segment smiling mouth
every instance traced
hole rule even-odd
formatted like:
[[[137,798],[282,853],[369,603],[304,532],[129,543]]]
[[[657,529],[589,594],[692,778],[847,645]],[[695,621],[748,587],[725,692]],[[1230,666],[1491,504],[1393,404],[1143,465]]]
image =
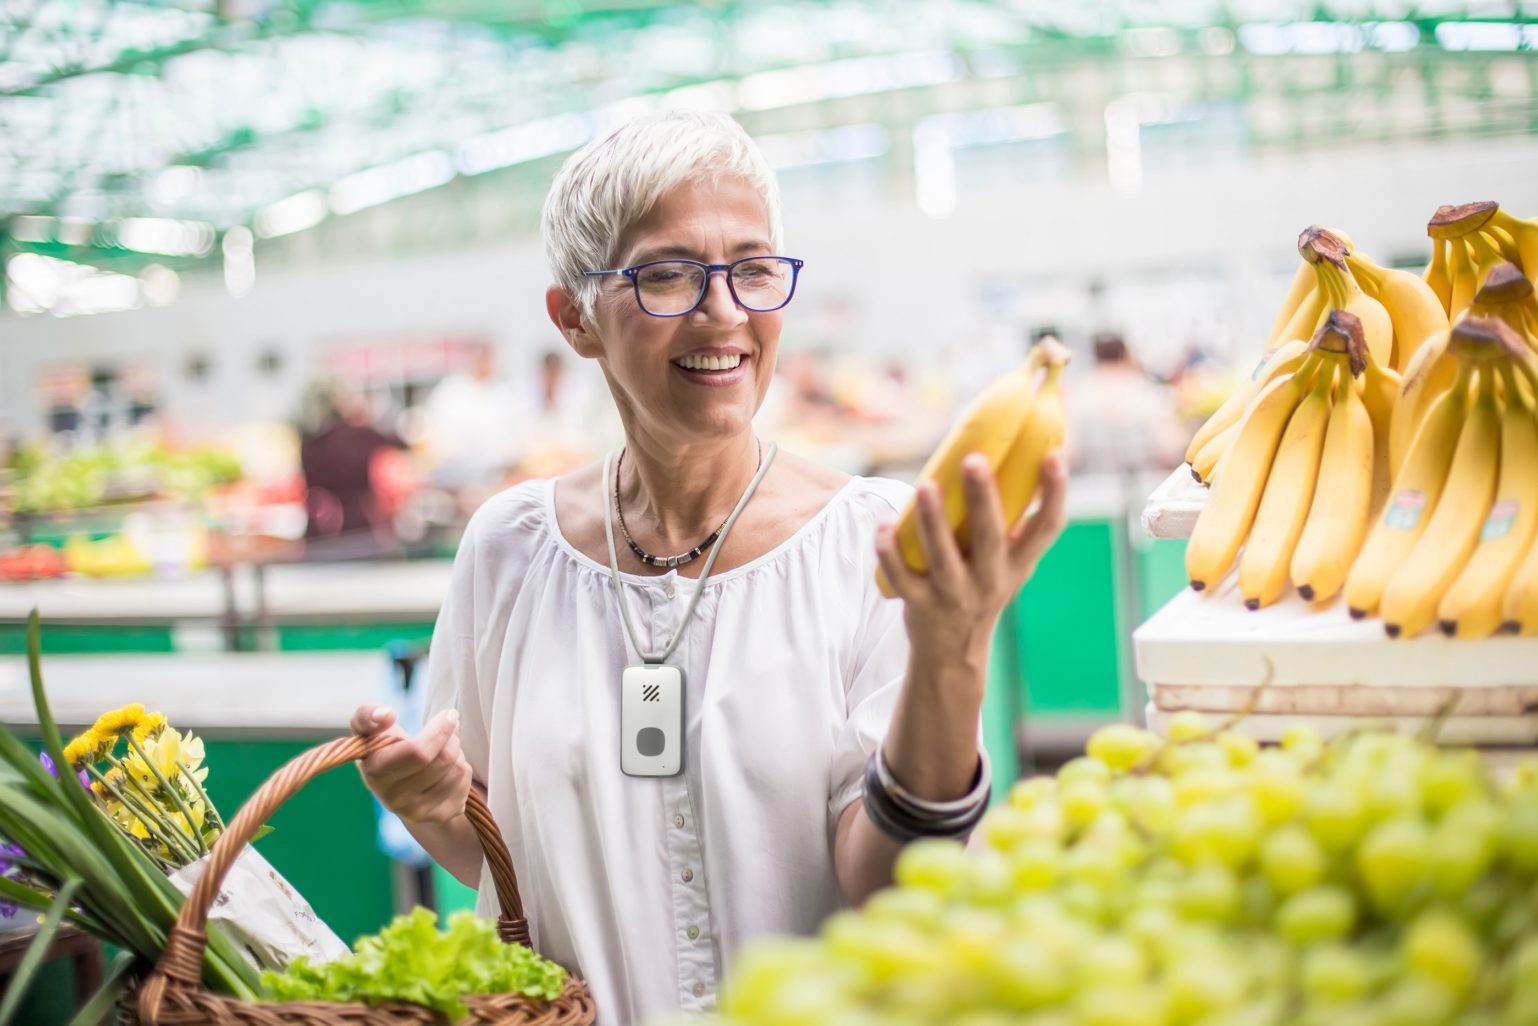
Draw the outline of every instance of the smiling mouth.
[[[675,366],[694,373],[723,374],[737,369],[746,358],[741,353],[721,356],[688,356],[672,361]]]

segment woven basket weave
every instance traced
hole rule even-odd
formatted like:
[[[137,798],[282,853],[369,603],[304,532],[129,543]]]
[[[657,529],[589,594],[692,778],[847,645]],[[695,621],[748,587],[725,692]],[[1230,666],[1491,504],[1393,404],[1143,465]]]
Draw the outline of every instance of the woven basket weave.
[[[445,1026],[443,1017],[428,1008],[407,1003],[378,1004],[323,1002],[252,1003],[205,990],[200,981],[208,912],[229,868],[257,831],[284,802],[318,774],[363,758],[397,741],[397,737],[350,737],[330,741],[298,756],[280,769],[246,802],[213,847],[208,864],[179,913],[153,971],[136,983],[120,1002],[119,1026],[417,1026]],[[585,982],[570,975],[561,994],[551,1002],[514,994],[468,996],[469,1013],[459,1026],[591,1026],[596,1008]],[[480,793],[472,787],[465,811],[477,834],[489,866],[501,908],[497,930],[505,943],[532,946],[510,855]]]

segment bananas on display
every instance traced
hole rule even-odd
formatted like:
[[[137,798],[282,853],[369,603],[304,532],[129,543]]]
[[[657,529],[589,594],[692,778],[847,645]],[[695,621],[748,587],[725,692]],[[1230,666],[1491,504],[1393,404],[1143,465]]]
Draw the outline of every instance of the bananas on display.
[[[1372,475],[1374,432],[1366,401],[1360,393],[1370,358],[1360,317],[1341,309],[1332,309],[1294,371],[1277,375],[1247,407],[1187,547],[1186,566],[1192,587],[1201,591],[1222,581],[1241,552],[1239,584],[1246,606],[1255,610],[1278,600],[1290,580],[1323,598],[1335,589],[1322,574],[1332,558],[1349,563],[1353,526],[1346,510],[1357,505],[1362,523],[1368,518]],[[1316,483],[1323,479],[1333,487],[1344,477],[1354,477],[1355,496],[1339,489],[1316,496]],[[1293,579],[1292,568],[1300,552],[1307,580]]]
[[[1040,463],[1046,453],[1064,443],[1065,419],[1060,390],[1060,377],[1069,360],[1069,350],[1053,340],[1038,343],[1019,368],[990,385],[967,409],[921,470],[920,481],[933,480],[939,484],[948,524],[965,552],[970,540],[961,464],[972,452],[984,456],[994,473],[1007,526],[1013,526],[1030,506],[1038,491]],[[928,566],[920,539],[919,518],[915,502],[910,500],[896,524],[897,542],[905,563],[916,572],[924,573]],[[884,573],[877,569],[877,583],[885,596],[895,595]]]
[[[1427,401],[1394,480],[1391,496],[1354,565],[1345,585],[1345,598],[1352,617],[1380,616],[1390,637],[1413,636],[1436,622],[1447,635],[1469,638],[1487,636],[1500,628],[1538,634],[1538,560],[1532,556],[1538,525],[1538,368],[1528,344],[1505,320],[1468,311],[1452,326],[1437,362],[1452,366],[1453,384]]]
[[[1391,409],[1400,387],[1399,375],[1428,340],[1447,330],[1447,318],[1437,294],[1429,284],[1410,272],[1384,268],[1356,251],[1343,233],[1318,227],[1306,228],[1297,241],[1302,262],[1272,328],[1264,357],[1250,380],[1242,384],[1195,434],[1185,456],[1195,478],[1210,485],[1220,460],[1237,438],[1236,425],[1263,390],[1279,376],[1295,372],[1307,345],[1334,309],[1352,314],[1360,323],[1369,358],[1365,379],[1357,383],[1373,421],[1381,458],[1375,463],[1376,495],[1380,502],[1387,490]]]
[[[1428,224],[1428,233],[1433,241],[1433,256],[1423,276],[1424,281],[1441,299],[1450,321],[1454,320],[1477,301],[1476,297],[1495,267],[1506,262],[1517,266],[1531,284],[1538,281],[1538,220],[1522,220],[1501,209],[1493,201],[1439,207]]]

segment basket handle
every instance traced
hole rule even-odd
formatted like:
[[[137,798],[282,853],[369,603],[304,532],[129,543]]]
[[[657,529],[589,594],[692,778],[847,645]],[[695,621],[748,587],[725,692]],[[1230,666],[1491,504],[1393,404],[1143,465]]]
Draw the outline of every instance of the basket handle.
[[[391,735],[350,736],[329,741],[297,756],[278,770],[246,801],[214,845],[205,868],[182,907],[156,964],[155,974],[195,987],[200,982],[208,913],[230,868],[264,822],[287,800],[313,778],[326,771],[364,758],[402,739]],[[497,928],[504,942],[532,946],[511,858],[480,791],[472,785],[464,812],[474,828],[491,871],[501,910]]]

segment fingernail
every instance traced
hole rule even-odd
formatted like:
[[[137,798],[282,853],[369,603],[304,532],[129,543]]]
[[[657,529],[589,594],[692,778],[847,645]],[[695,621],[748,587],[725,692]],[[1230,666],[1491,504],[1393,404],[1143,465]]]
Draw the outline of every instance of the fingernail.
[[[392,715],[392,710],[387,707],[380,707],[375,709],[371,715],[372,720],[376,723],[382,723]]]

